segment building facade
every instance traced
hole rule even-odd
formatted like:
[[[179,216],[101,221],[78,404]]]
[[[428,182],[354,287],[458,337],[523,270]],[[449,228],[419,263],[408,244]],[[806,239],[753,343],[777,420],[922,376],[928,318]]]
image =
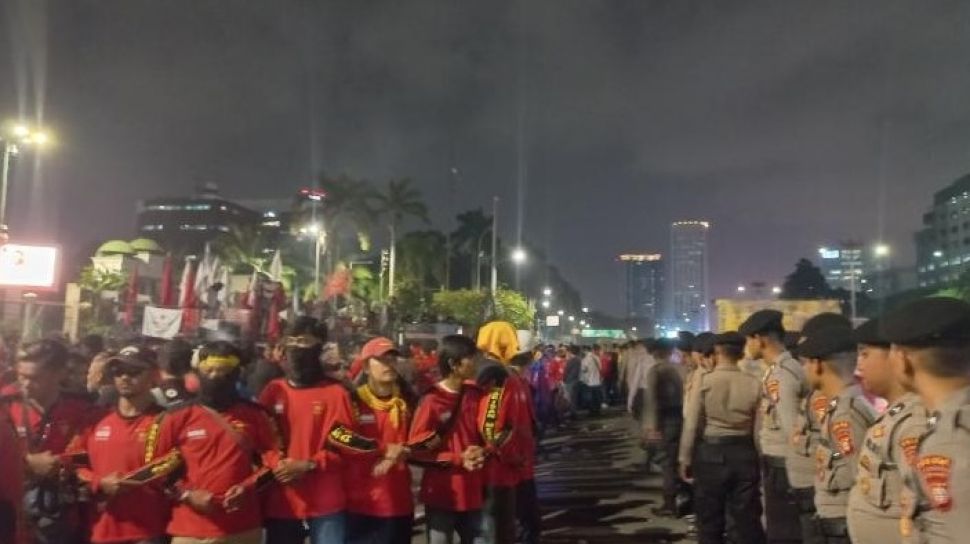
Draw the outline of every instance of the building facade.
[[[855,242],[842,242],[838,244],[824,246],[819,249],[819,267],[829,286],[834,289],[861,290],[862,281],[865,277],[873,272],[875,268],[870,253],[863,244]]]
[[[624,254],[617,257],[623,266],[625,282],[625,294],[626,316],[630,322],[657,324],[663,316],[664,282],[664,263],[661,254]]]
[[[919,287],[941,287],[956,280],[970,265],[970,173],[956,180],[950,185],[934,194],[932,206],[923,216],[923,228],[915,234],[917,268],[917,281]]]
[[[695,332],[708,330],[709,316],[708,266],[708,236],[710,225],[707,221],[677,221],[671,225],[671,241],[669,267],[669,296],[670,302],[667,327],[671,329],[689,330]]]

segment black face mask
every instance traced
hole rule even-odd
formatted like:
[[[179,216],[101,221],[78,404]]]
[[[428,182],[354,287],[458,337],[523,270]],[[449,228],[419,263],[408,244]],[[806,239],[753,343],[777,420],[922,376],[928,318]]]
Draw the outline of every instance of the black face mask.
[[[199,399],[203,404],[217,410],[222,410],[226,409],[239,400],[236,384],[238,376],[238,370],[230,375],[213,379],[200,375],[200,379]]]
[[[293,347],[288,349],[285,370],[287,379],[293,384],[299,386],[308,386],[316,384],[325,377],[323,366],[320,359],[322,352],[322,344],[318,344],[308,347]]]

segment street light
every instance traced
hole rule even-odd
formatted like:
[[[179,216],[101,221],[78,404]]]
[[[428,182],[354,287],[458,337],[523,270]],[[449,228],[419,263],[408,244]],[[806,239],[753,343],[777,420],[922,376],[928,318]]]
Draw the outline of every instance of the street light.
[[[743,293],[746,291],[746,287],[742,285],[739,285],[737,288],[737,292],[739,293]]]
[[[563,316],[565,314],[564,310],[558,310],[557,314],[560,316]]]
[[[589,313],[589,308],[587,307],[583,307],[582,310],[583,313]]]
[[[551,304],[550,301],[546,300],[543,300],[541,304],[544,309],[548,309],[549,308]]]
[[[569,317],[568,315],[568,319],[570,322],[574,322],[575,320],[575,316],[570,315]]]
[[[48,133],[40,128],[17,123],[12,125],[4,133],[0,133],[0,140],[3,144],[2,163],[0,167],[0,230],[7,232],[6,215],[9,175],[11,157],[16,156],[19,152],[18,145],[33,145],[37,147],[42,147],[49,143],[51,139]]]
[[[517,264],[523,264],[527,259],[527,254],[525,250],[521,248],[515,248],[512,253],[511,256],[512,261]]]
[[[546,297],[550,297],[552,294],[552,289],[548,287],[547,287],[543,289],[543,295]]]
[[[782,292],[782,288],[779,286],[773,286],[772,289],[772,293],[776,295],[781,294]]]
[[[890,254],[891,250],[889,246],[885,244],[877,244],[873,249],[875,257],[886,257]]]

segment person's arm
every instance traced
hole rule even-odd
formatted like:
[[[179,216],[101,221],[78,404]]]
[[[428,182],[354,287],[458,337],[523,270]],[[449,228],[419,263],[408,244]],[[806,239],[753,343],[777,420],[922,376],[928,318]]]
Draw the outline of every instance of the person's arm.
[[[643,396],[643,427],[647,440],[655,440],[660,438],[657,436],[658,430],[658,420],[659,416],[658,412],[657,389],[659,364],[653,366],[647,371]]]
[[[377,442],[358,433],[353,415],[350,394],[342,388],[334,390],[339,392],[331,413],[328,437],[326,441],[327,448],[331,448],[342,455],[361,456],[361,455],[372,456],[380,453]],[[321,451],[318,455],[325,453]]]
[[[438,434],[437,425],[438,414],[432,409],[432,403],[426,399],[420,402],[414,414],[408,437],[408,445],[411,450],[410,462],[417,465],[448,466],[461,466],[461,460],[459,456],[455,455],[446,447],[445,438]]]
[[[800,403],[802,399],[801,395],[805,387],[804,378],[799,372],[794,372],[788,367],[780,367],[775,370],[775,375],[778,381],[779,397],[776,407],[778,411],[779,423],[784,436],[789,438],[793,435],[798,417]]]
[[[175,427],[176,417],[170,416],[167,412],[163,412],[155,420],[149,429],[145,442],[145,454],[146,464],[139,468],[126,474],[123,479],[134,484],[141,485],[166,479],[182,466],[183,460],[179,450],[178,433]]]
[[[694,446],[699,430],[700,422],[704,412],[703,410],[704,394],[702,389],[703,385],[703,378],[694,383],[692,393],[688,396],[685,409],[683,429],[680,439],[680,445],[679,449],[678,460],[681,466],[688,467],[692,464],[692,458]]]

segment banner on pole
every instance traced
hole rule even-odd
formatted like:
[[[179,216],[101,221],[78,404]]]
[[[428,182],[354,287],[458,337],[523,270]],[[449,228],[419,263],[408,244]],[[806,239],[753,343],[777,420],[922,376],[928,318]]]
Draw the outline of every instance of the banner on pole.
[[[152,306],[145,306],[142,330],[143,335],[150,337],[169,339],[173,338],[179,334],[182,324],[182,309],[161,308]]]

